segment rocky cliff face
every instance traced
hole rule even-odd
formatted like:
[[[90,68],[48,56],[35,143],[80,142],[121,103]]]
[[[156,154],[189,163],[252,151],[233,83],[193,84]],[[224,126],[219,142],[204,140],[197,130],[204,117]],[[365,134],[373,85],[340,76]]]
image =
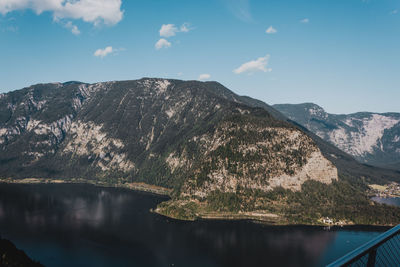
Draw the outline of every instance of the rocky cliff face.
[[[335,166],[325,158],[310,138],[298,130],[281,127],[270,127],[262,124],[262,122],[249,120],[243,123],[238,123],[233,120],[224,123],[211,133],[207,133],[200,136],[196,136],[191,140],[200,142],[198,154],[193,160],[188,161],[186,156],[181,154],[178,161],[183,163],[182,167],[196,163],[200,166],[192,171],[192,175],[185,181],[183,188],[183,195],[192,195],[203,198],[213,191],[229,192],[234,193],[243,189],[259,190],[266,192],[278,187],[296,191],[301,190],[301,185],[308,180],[313,180],[328,184],[338,179],[337,170]],[[185,171],[190,171],[187,167]]]
[[[326,113],[322,108],[314,104],[306,103],[307,104],[290,105],[292,104],[274,105],[275,108],[294,121],[299,123],[325,140],[330,142],[342,150],[350,154],[363,163],[388,167],[388,166],[400,168],[400,113],[389,113],[381,114],[365,112],[345,115],[338,115]]]
[[[153,184],[181,189],[183,194],[204,197],[211,191],[235,192],[239,188],[258,189],[267,191],[279,186],[293,190],[300,190],[302,183],[310,179],[328,183],[337,179],[337,170],[323,155],[311,139],[303,132],[286,123],[275,119],[264,110],[250,107],[241,102],[239,97],[217,83],[186,82],[160,79],[142,79],[134,81],[85,84],[76,82],[39,85],[2,95],[0,131],[2,170],[3,175],[22,177],[39,176],[69,178],[74,177],[93,179],[116,179],[127,181],[143,181]],[[9,165],[18,166],[17,170],[8,168]]]

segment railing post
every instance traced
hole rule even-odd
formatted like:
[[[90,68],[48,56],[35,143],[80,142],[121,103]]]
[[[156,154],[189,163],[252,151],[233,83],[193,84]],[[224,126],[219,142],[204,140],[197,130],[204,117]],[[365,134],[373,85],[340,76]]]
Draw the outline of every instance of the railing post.
[[[373,267],[375,266],[376,256],[377,249],[374,249],[370,251],[368,258],[367,267]]]

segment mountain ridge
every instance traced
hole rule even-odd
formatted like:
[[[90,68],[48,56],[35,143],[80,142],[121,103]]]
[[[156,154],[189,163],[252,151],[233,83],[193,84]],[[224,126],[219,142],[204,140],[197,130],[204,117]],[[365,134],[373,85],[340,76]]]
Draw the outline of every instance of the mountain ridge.
[[[372,218],[348,207],[349,203],[354,203],[354,207],[361,206],[367,210],[373,209],[365,193],[367,182],[383,182],[400,178],[398,173],[370,167],[357,163],[353,158],[323,141],[298,125],[292,123],[270,106],[261,101],[237,95],[219,83],[152,78],[144,78],[137,80],[104,82],[91,84],[76,82],[41,84],[4,94],[0,98],[0,173],[3,178],[41,178],[70,180],[76,178],[90,182],[114,186],[120,186],[141,183],[172,189],[172,200],[159,206],[158,212],[176,218],[189,218],[206,217],[213,213],[229,212],[230,216],[241,214],[273,214],[279,223],[316,223],[320,216],[335,216],[339,220],[355,222],[383,222],[377,215],[388,212],[391,208],[375,207],[376,216]],[[320,199],[320,203],[329,203],[325,207],[315,206],[316,188],[327,196]],[[390,224],[397,216],[396,212],[383,220]],[[333,203],[344,210],[338,213],[329,208]],[[303,206],[294,205],[303,202]]]
[[[365,112],[360,112],[349,114],[330,114],[326,112],[318,105],[311,103],[305,103],[301,104],[282,104],[274,105],[275,108],[290,118],[311,131],[323,139],[335,145],[342,150],[350,154],[362,163],[383,167],[394,165],[400,160],[400,113],[390,112],[383,113]],[[391,168],[400,169],[400,165],[394,166]]]

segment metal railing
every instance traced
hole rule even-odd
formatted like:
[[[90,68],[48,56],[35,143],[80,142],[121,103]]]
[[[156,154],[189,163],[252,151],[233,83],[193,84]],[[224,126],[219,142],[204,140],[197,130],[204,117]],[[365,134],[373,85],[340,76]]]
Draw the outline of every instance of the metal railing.
[[[353,266],[366,266],[370,267],[375,266],[400,266],[400,225],[397,225],[379,236],[330,264],[326,267]]]

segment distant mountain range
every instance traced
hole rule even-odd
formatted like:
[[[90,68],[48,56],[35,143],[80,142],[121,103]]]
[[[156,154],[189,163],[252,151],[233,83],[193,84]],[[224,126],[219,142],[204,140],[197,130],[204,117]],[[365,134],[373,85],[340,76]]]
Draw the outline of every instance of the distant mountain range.
[[[398,209],[371,204],[366,193],[368,183],[384,183],[390,180],[400,180],[400,173],[361,164],[348,155],[301,126],[290,121],[275,109],[261,101],[237,95],[217,82],[182,81],[169,79],[144,78],[139,80],[106,82],[91,84],[76,82],[41,84],[0,95],[0,178],[9,182],[24,178],[43,178],[68,181],[85,181],[102,185],[130,187],[160,187],[172,192],[170,201],[161,204],[156,211],[167,216],[183,219],[214,218],[221,216],[264,219],[276,223],[317,223],[322,216],[328,216],[346,223],[367,223],[391,224],[400,219]]]
[[[363,163],[389,168],[400,169],[400,113],[382,113],[362,112],[351,114],[342,115],[330,114],[324,111],[324,109],[317,105],[312,103],[306,103],[302,104],[282,104],[272,106],[290,119],[302,125],[323,139],[333,144],[342,150],[353,156],[358,160]]]

